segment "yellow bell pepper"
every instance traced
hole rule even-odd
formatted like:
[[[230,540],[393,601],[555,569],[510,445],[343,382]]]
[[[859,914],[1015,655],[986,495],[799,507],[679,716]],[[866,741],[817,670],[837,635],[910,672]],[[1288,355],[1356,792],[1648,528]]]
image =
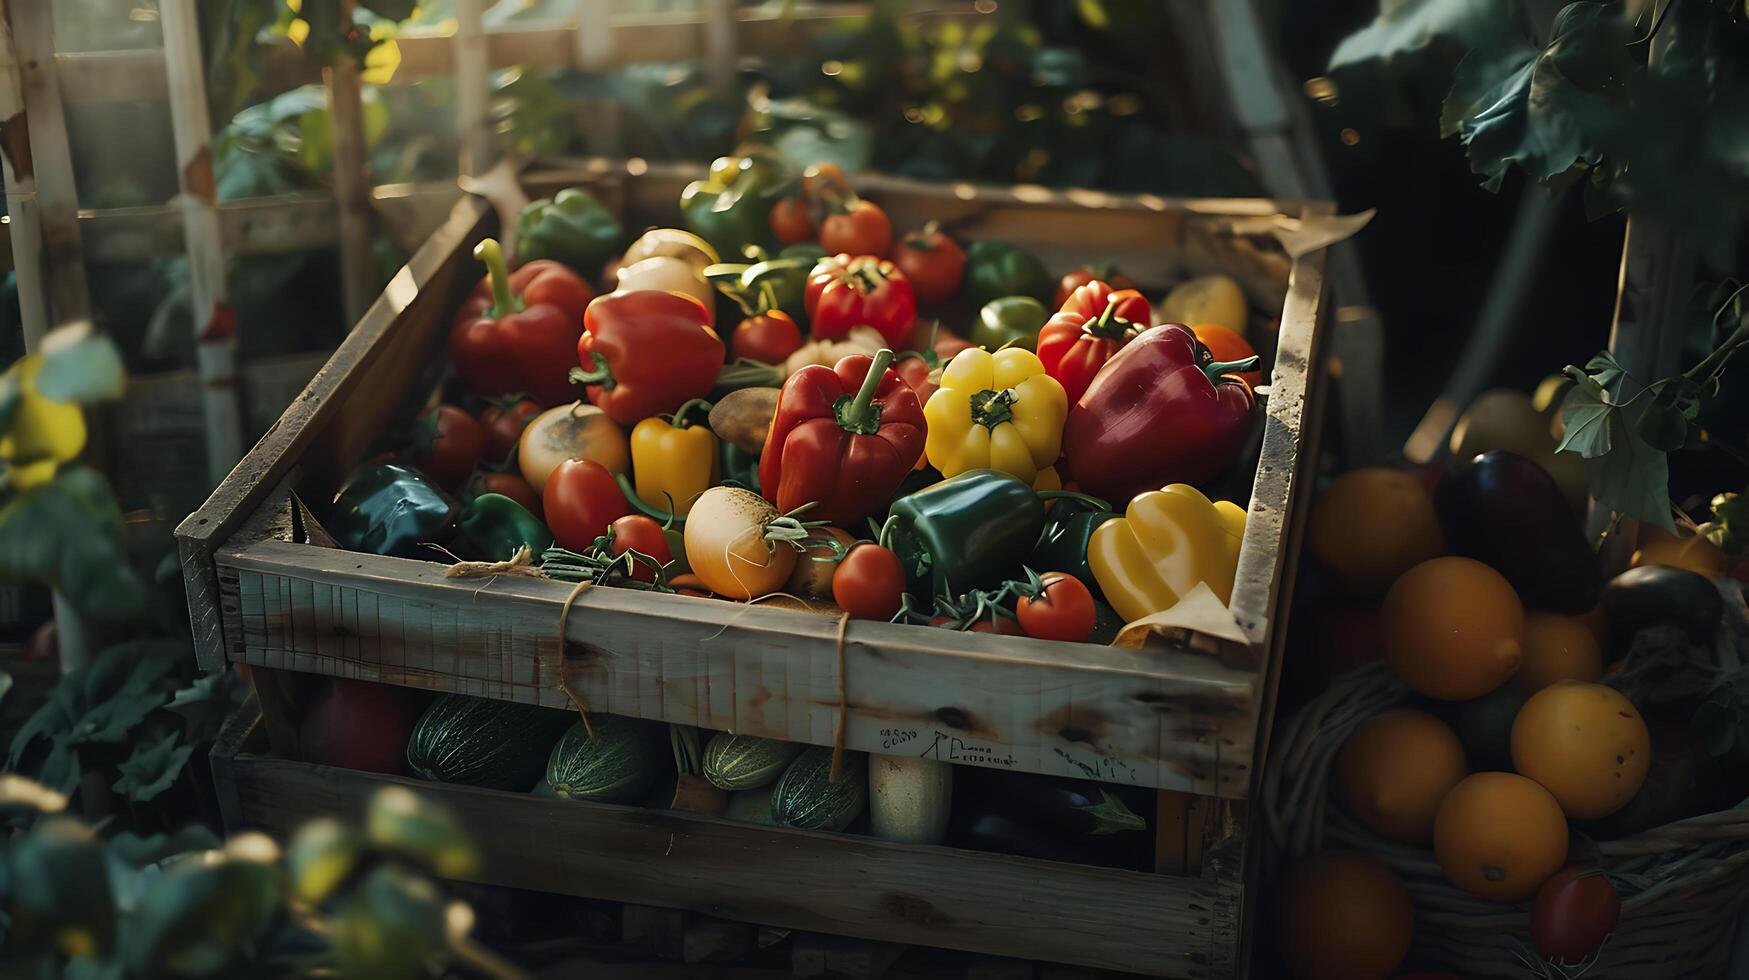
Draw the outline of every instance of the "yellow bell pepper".
[[[716,437],[707,425],[690,423],[686,415],[696,407],[708,411],[708,402],[696,399],[683,405],[671,416],[653,416],[639,421],[630,435],[630,450],[636,493],[643,501],[657,508],[673,507],[676,514],[685,515],[699,496],[718,482],[720,462]]]
[[[1224,604],[1230,600],[1247,512],[1230,501],[1213,502],[1189,484],[1172,484],[1161,490],[1142,493],[1131,500],[1123,517],[1106,521],[1093,532],[1088,545],[1088,564],[1108,602],[1129,623],[1174,607],[1199,583],[1205,583]]]
[[[51,482],[60,465],[75,459],[84,447],[88,431],[79,405],[49,400],[36,390],[36,379],[45,364],[42,354],[31,354],[17,361],[7,372],[9,384],[16,386],[18,398],[12,414],[0,436],[0,459],[8,464],[7,480],[12,489],[22,491]]]
[[[1047,375],[1037,355],[1024,349],[1011,347],[992,353],[974,347],[960,352],[943,368],[940,389],[931,395],[924,409],[927,428],[925,454],[930,463],[947,478],[972,469],[990,468],[1006,472],[1031,485],[1041,470],[1052,466],[1060,456],[1062,431],[1069,406],[1062,385]]]

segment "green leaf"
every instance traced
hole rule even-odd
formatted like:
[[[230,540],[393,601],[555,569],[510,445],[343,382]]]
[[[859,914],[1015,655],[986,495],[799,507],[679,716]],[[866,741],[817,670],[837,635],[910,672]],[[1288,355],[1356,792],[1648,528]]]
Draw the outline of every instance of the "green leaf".
[[[142,613],[146,591],[130,566],[124,547],[122,516],[108,485],[96,471],[80,466],[61,471],[50,484],[23,492],[0,509],[0,580],[33,583],[60,590],[83,616],[105,623],[123,622]]]
[[[1329,69],[1371,60],[1388,60],[1424,49],[1438,39],[1446,39],[1467,47],[1475,47],[1511,35],[1524,20],[1520,4],[1510,0],[1385,0],[1376,19],[1366,27],[1344,39],[1331,57]]]
[[[478,854],[448,809],[403,787],[391,786],[378,790],[367,805],[366,834],[372,845],[417,859],[442,877],[463,877],[478,866]]]
[[[1529,44],[1513,46],[1503,51],[1493,52],[1478,48],[1467,53],[1455,69],[1452,87],[1443,102],[1440,120],[1440,134],[1442,138],[1458,135],[1466,122],[1480,115],[1501,92],[1509,91],[1516,76],[1528,69],[1537,53]]]
[[[88,321],[58,328],[45,335],[40,346],[45,361],[36,379],[36,390],[47,399],[64,403],[87,404],[120,398],[125,391],[126,375],[119,351],[107,335],[96,332]]]
[[[300,827],[287,849],[286,864],[294,894],[302,901],[313,906],[324,903],[357,868],[364,851],[365,841],[356,829],[329,818],[319,818],[307,822]]]
[[[13,929],[7,951],[55,949],[65,956],[106,954],[115,940],[115,915],[105,867],[103,843],[91,828],[70,816],[56,815],[39,820],[23,837],[9,842],[6,852]]]
[[[1710,502],[1713,518],[1713,527],[1708,529],[1708,538],[1729,555],[1740,556],[1749,550],[1749,493],[1726,492],[1716,495]]]
[[[113,788],[134,803],[148,803],[174,783],[193,751],[193,745],[179,745],[179,732],[171,731],[158,740],[149,742],[136,742],[129,757],[118,765],[119,777]]]
[[[1616,410],[1605,389],[1594,376],[1589,375],[1569,365],[1565,373],[1576,382],[1567,392],[1562,401],[1560,411],[1563,424],[1563,437],[1555,450],[1575,452],[1588,459],[1600,457],[1609,452],[1611,447],[1611,420]]]
[[[1648,445],[1638,433],[1627,425],[1621,413],[1617,412],[1610,416],[1610,450],[1600,457],[1587,460],[1590,477],[1591,494],[1598,502],[1616,513],[1655,525],[1674,534],[1675,528],[1670,506],[1668,466],[1665,453]]]
[[[165,707],[183,717],[186,724],[184,738],[188,743],[197,744],[212,741],[226,720],[245,700],[247,691],[239,676],[229,668],[197,678],[190,687],[177,691]]]
[[[80,774],[77,752],[81,745],[124,743],[137,725],[169,699],[174,673],[189,657],[185,643],[156,640],[126,641],[103,651],[88,666],[62,677],[41,707],[26,722],[14,737],[5,768],[31,776],[58,792],[69,793],[77,786]]]
[[[394,865],[385,863],[370,871],[353,897],[332,919],[332,935],[335,960],[343,976],[376,977],[385,980],[407,980],[426,975],[428,961],[444,947],[446,900],[431,882]]]
[[[279,870],[272,860],[278,855],[270,840],[257,833],[234,838],[222,851],[212,851],[170,864],[131,918],[123,953],[133,976],[211,976],[226,967],[271,924],[280,906]]]
[[[1619,395],[1619,384],[1626,376],[1626,372],[1620,365],[1612,351],[1602,350],[1595,355],[1586,363],[1585,370],[1595,382],[1607,390],[1612,396]]]

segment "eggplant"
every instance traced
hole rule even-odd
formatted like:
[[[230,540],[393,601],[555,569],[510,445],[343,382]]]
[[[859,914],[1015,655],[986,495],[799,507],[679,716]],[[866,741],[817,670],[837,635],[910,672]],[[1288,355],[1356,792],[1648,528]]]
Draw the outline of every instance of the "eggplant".
[[[1576,516],[1553,478],[1537,462],[1507,451],[1489,451],[1451,469],[1440,482],[1435,498],[1435,507],[1449,548],[1455,553],[1481,561],[1499,571],[1515,589],[1526,608],[1574,614],[1586,612],[1596,605],[1601,585],[1600,565]]]
[[[1153,837],[1148,831],[1150,792],[1097,782],[960,766],[955,779],[950,840],[959,846],[1047,859],[1145,870],[1151,865]]]
[[[1618,649],[1625,651],[1639,631],[1651,626],[1667,624],[1679,627],[1693,643],[1705,643],[1710,640],[1723,615],[1723,600],[1714,584],[1704,576],[1691,570],[1659,565],[1646,565],[1627,570],[1616,576],[1604,590],[1602,602],[1612,640]]]

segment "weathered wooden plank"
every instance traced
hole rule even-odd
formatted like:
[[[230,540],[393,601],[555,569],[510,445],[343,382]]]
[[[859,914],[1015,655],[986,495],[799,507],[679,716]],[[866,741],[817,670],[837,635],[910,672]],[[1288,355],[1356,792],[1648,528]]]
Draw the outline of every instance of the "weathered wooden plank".
[[[1223,978],[1211,949],[1210,917],[1237,912],[1238,889],[1209,880],[1103,869],[843,835],[780,830],[667,811],[587,804],[353,772],[242,753],[228,762],[244,824],[284,837],[312,816],[357,819],[369,794],[384,785],[406,786],[448,806],[482,851],[481,869],[471,881],[695,911],[713,916],[853,937],[1077,964],[1179,978]]]
[[[819,744],[832,743],[839,708],[835,619],[778,609],[615,589],[590,590],[577,598],[569,623],[569,644],[562,649],[556,627],[570,584],[508,577],[489,581],[443,578],[443,565],[264,541],[221,550],[216,563],[238,576],[242,662],[371,680],[565,707],[561,679],[596,710]],[[845,742],[855,750],[919,753],[943,760],[1230,796],[1248,792],[1256,674],[1223,666],[1205,655],[1165,649],[1135,650],[859,622],[849,628],[844,658],[850,706]],[[376,607],[375,621],[356,620],[341,610],[367,593]],[[289,590],[289,607],[275,611],[263,597],[277,587]],[[496,632],[503,643],[481,644],[477,638]]]

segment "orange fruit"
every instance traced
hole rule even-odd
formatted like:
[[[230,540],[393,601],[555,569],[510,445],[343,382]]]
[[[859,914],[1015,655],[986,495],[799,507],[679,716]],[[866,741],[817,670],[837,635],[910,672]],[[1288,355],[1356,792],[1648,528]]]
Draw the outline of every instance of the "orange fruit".
[[[1352,592],[1373,595],[1383,592],[1404,571],[1443,552],[1444,540],[1432,502],[1420,480],[1393,468],[1369,467],[1354,470],[1336,478],[1316,499],[1308,523],[1307,544],[1316,560],[1331,572]]]
[[[1530,698],[1516,716],[1512,731],[1512,755],[1515,768],[1547,789],[1569,818],[1584,820],[1599,819],[1625,806],[1645,782],[1652,756],[1648,729],[1636,707],[1623,694],[1605,685],[1565,679],[1551,684]]]
[[[1595,681],[1601,676],[1603,666],[1601,649],[1590,627],[1583,618],[1543,612],[1531,612],[1526,615],[1524,651],[1520,666],[1512,681],[1529,693],[1534,693],[1559,680]]]
[[[1408,952],[1413,921],[1411,900],[1394,871],[1378,858],[1357,852],[1330,852],[1310,858],[1289,876],[1284,887],[1283,943],[1286,959],[1293,975],[1310,980],[1388,980]]]
[[[1564,866],[1568,848],[1568,827],[1562,809],[1551,794],[1535,781],[1515,773],[1483,772],[1472,774],[1453,787],[1439,807],[1434,828],[1434,854],[1439,865],[1453,885],[1479,898],[1497,901],[1519,901],[1530,897],[1544,880]]]
[[[1193,333],[1210,351],[1215,361],[1239,361],[1256,355],[1255,349],[1236,331],[1217,323],[1204,323],[1192,327]],[[1262,383],[1262,371],[1251,371],[1234,374],[1254,388]]]
[[[1647,565],[1662,565],[1690,570],[1711,578],[1721,578],[1728,572],[1729,562],[1723,551],[1707,538],[1692,534],[1680,536],[1674,535],[1652,524],[1641,524],[1638,542],[1639,546],[1629,561],[1632,568]]]
[[[1384,837],[1407,843],[1423,844],[1431,840],[1436,813],[1445,795],[1469,773],[1464,747],[1455,733],[1445,722],[1425,712],[1404,708],[1372,718],[1357,727],[1344,744],[1337,761],[1337,780],[1346,808],[1367,827]]]
[[[1440,557],[1421,563],[1402,575],[1387,593],[1380,613],[1386,663],[1412,690],[1442,700],[1467,700],[1483,696],[1508,681],[1519,667],[1524,646],[1525,614],[1517,595],[1502,575],[1483,563],[1463,557]]]

